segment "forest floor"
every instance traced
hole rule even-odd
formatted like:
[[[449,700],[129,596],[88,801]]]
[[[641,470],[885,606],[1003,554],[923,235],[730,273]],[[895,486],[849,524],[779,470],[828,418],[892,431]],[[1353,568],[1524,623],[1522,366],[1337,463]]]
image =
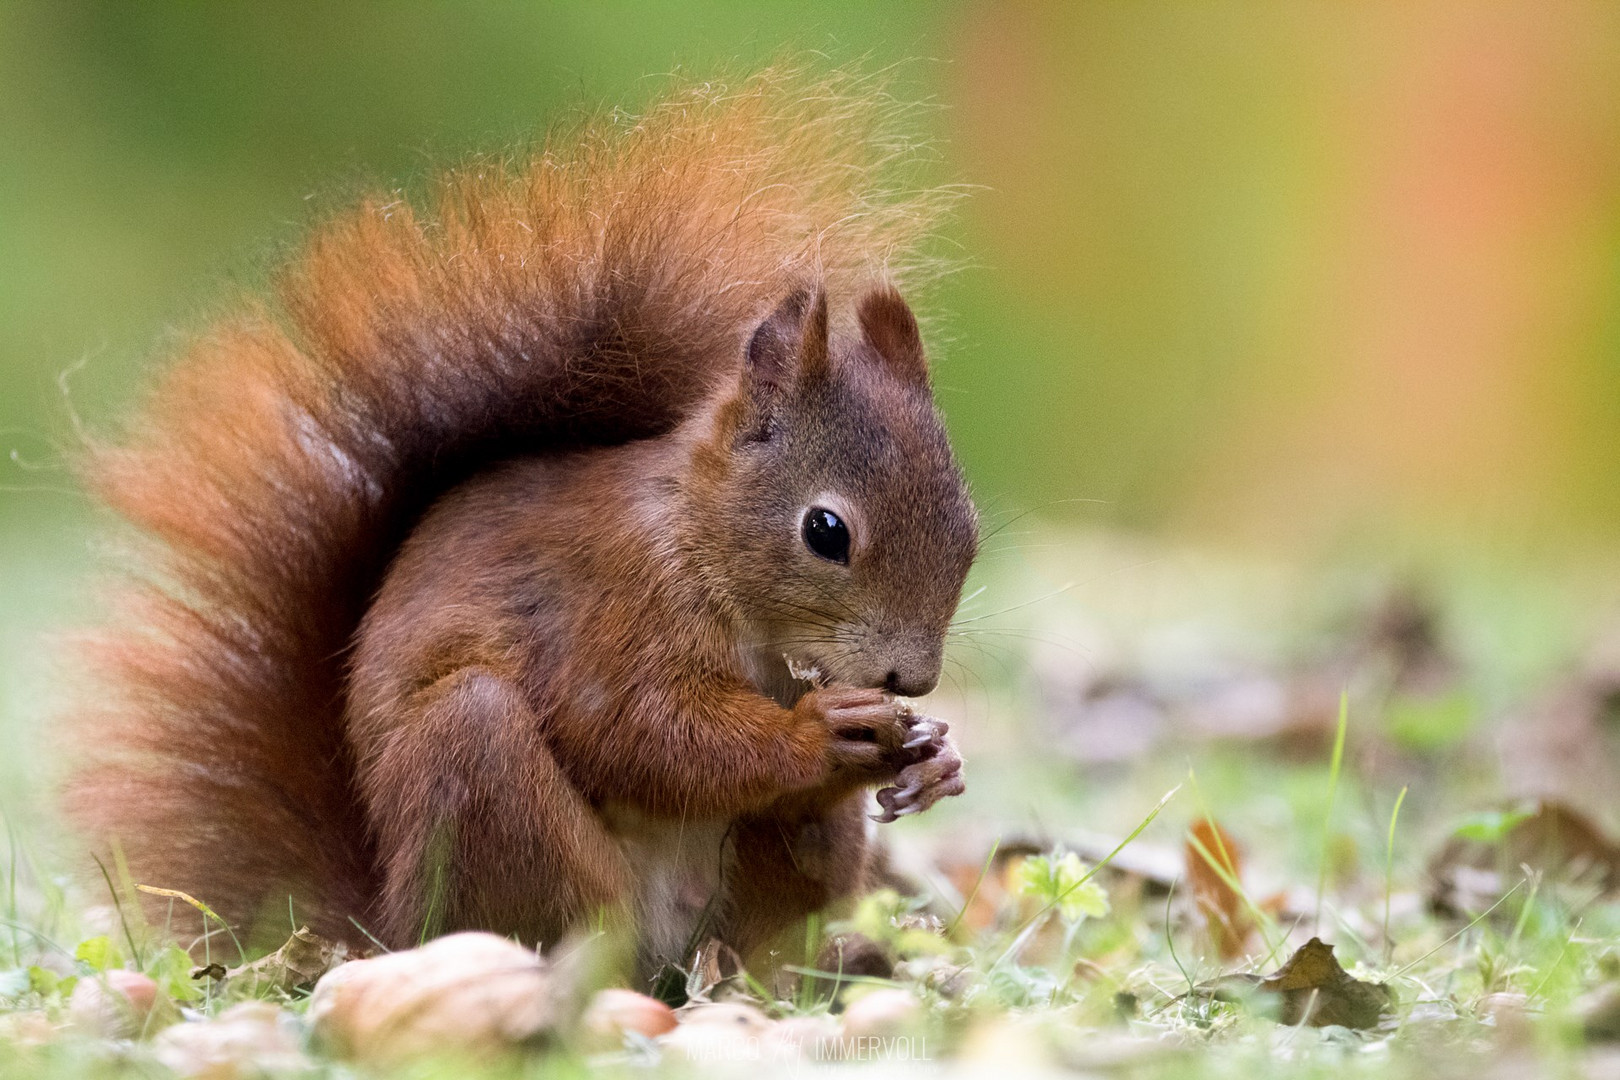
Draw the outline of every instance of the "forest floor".
[[[135,918],[132,885],[112,867],[100,893],[73,885],[36,789],[13,823],[0,938],[0,1076],[333,1076],[766,1075],[837,1070],[890,1075],[1046,1074],[1109,1077],[1620,1076],[1620,608],[1582,567],[1546,573],[1419,560],[1281,567],[1107,537],[1042,536],[987,564],[971,587],[946,683],[925,705],[950,721],[967,764],[968,794],[879,831],[907,888],[880,892],[808,929],[805,949],[773,976],[742,972],[710,945],[659,988],[679,1009],[599,991],[599,943],[587,935],[543,962],[480,940],[388,957],[391,968],[348,962],[312,999],[310,985],[343,956],[304,934],[267,959],[216,931],[204,963]]]

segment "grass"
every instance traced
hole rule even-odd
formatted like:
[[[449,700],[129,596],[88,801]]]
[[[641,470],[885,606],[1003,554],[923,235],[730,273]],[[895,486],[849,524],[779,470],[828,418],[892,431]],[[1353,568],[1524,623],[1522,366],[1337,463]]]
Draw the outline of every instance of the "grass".
[[[757,1006],[769,1019],[835,1023],[863,997],[902,990],[921,1004],[917,1014],[849,1053],[895,1066],[904,1055],[974,1070],[1037,1067],[1119,1077],[1431,1077],[1437,1075],[1574,1075],[1614,1061],[1592,1003],[1620,987],[1620,902],[1589,873],[1509,866],[1496,896],[1460,911],[1438,905],[1434,871],[1453,835],[1500,843],[1521,820],[1499,811],[1508,780],[1494,754],[1494,731],[1556,685],[1560,664],[1505,689],[1493,655],[1442,629],[1452,610],[1479,612],[1477,584],[1436,588],[1437,644],[1456,662],[1452,685],[1404,684],[1393,655],[1365,645],[1370,592],[1274,617],[1270,638],[1232,630],[1256,614],[1233,602],[1230,581],[1201,596],[1212,575],[1206,563],[1178,596],[1185,609],[1139,620],[1124,597],[1140,583],[1106,582],[1024,609],[1006,638],[983,635],[994,661],[959,670],[937,700],[969,760],[969,795],[882,831],[920,885],[917,899],[881,893],[806,929],[805,956],[816,956],[825,937],[857,929],[887,951],[895,969],[886,977],[845,978],[794,962],[797,983],[743,976],[707,991]],[[4,930],[0,953],[0,1076],[167,1076],[152,1038],[109,1039],[74,1031],[67,1021],[75,988],[120,968],[144,970],[194,1023],[237,1005],[244,992],[192,977],[193,959],[132,914],[132,883],[121,866],[106,866],[101,889],[70,886],[38,788],[8,792]],[[1384,1021],[1366,1030],[1279,1024],[1276,1002],[1221,977],[1270,974],[1314,933],[1327,941],[1351,978],[1389,986],[1395,1001]],[[702,1075],[727,1066],[632,1038],[620,1047],[590,1044],[567,1024],[547,1049],[504,1063],[430,1062],[378,1071],[385,1076]],[[1337,681],[1322,705],[1269,732],[1242,731],[1199,712],[1246,680],[1277,679],[1299,700],[1324,672]],[[1209,867],[1257,925],[1240,954],[1222,958],[1188,888],[1189,857]],[[1121,758],[1098,758],[1110,709],[1130,704],[1136,694],[1168,717],[1154,744]],[[1454,734],[1429,728],[1408,745],[1392,715],[1434,693],[1461,694],[1480,704]],[[997,607],[1013,608],[1055,574],[1038,567],[987,579]],[[755,1045],[729,1064],[744,1074],[796,1070]],[[1158,631],[1202,618],[1204,656]],[[1077,628],[1108,646],[1085,655],[1048,647]],[[1243,851],[1212,850],[1186,832],[1203,819]],[[298,1027],[307,996],[258,989]],[[309,1046],[304,1075],[356,1076]],[[1614,836],[1613,806],[1566,792]],[[1613,731],[1598,720],[1593,752],[1612,752]],[[205,896],[173,898],[210,915]],[[1515,640],[1502,628],[1471,640]],[[1580,651],[1572,644],[1561,667],[1573,670]]]
[[[1328,791],[1323,819],[1323,835],[1320,872],[1317,881],[1317,904],[1312,927],[1319,929],[1321,922],[1321,905],[1325,897],[1331,846],[1332,815],[1343,763],[1343,756],[1348,723],[1348,690],[1340,693],[1338,721],[1329,768]]]
[[[1394,853],[1396,828],[1401,807],[1409,789],[1403,786],[1396,798],[1390,817],[1386,843],[1384,911],[1381,931],[1386,943],[1386,963],[1388,959],[1387,950],[1394,948],[1389,932],[1391,904],[1394,879]]]

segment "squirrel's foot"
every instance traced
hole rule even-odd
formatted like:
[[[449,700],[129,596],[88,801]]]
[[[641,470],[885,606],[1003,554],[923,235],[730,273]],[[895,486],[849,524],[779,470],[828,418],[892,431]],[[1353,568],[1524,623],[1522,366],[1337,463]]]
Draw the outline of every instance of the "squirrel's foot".
[[[949,727],[945,721],[920,715],[915,717],[903,747],[914,759],[900,771],[895,785],[880,789],[875,795],[882,811],[872,819],[884,823],[926,810],[942,798],[961,794],[966,789],[962,774],[962,760],[948,734]]]

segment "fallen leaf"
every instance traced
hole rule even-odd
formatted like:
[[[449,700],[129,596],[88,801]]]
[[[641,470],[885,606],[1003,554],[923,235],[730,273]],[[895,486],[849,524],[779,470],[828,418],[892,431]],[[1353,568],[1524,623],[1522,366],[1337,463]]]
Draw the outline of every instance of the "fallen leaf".
[[[1234,885],[1241,883],[1242,852],[1235,840],[1213,821],[1203,818],[1189,827],[1185,854],[1187,874],[1198,909],[1204,920],[1211,940],[1222,960],[1231,960],[1244,955],[1247,941],[1254,929],[1253,917],[1242,895]]]
[[[260,959],[225,972],[233,989],[246,989],[248,993],[256,994],[268,989],[287,993],[312,987],[328,971],[348,959],[347,947],[341,943],[328,940],[303,927],[297,930],[280,949]],[[205,968],[192,977],[213,973],[209,968]]]
[[[1612,805],[1614,792],[1620,789],[1620,758],[1615,721],[1620,710],[1620,635],[1612,630],[1602,636],[1579,671],[1546,689],[1519,709],[1501,726],[1498,742],[1504,788],[1509,794],[1534,797],[1555,795],[1567,804],[1598,809]]]
[[[1592,820],[1564,803],[1547,800],[1473,816],[1464,821],[1430,861],[1431,902],[1440,911],[1460,914],[1480,910],[1495,902],[1521,875],[1521,866],[1556,879],[1586,882],[1611,895],[1620,889],[1620,846],[1608,838]]]
[[[1287,1025],[1336,1026],[1363,1030],[1376,1027],[1394,1003],[1394,995],[1388,985],[1359,981],[1344,971],[1333,955],[1333,948],[1314,936],[1271,976],[1229,975],[1201,985],[1200,989],[1226,1001],[1240,999],[1243,992],[1274,996],[1278,1002],[1277,1022]]]
[[[743,963],[736,951],[719,939],[710,937],[691,954],[686,970],[686,1000],[692,1002],[706,1002],[716,999],[718,987],[738,979],[743,971]]]

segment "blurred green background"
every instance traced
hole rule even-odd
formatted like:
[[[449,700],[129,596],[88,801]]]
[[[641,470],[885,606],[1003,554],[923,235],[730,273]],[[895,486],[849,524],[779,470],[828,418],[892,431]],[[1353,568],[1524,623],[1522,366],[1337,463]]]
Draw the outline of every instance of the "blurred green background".
[[[117,412],[170,328],[194,323],[220,281],[248,278],[311,217],[364,183],[408,180],[462,150],[506,145],[570,105],[642,100],[670,67],[762,62],[789,46],[876,66],[902,60],[901,89],[944,104],[934,120],[945,178],[981,185],[952,230],[971,265],[935,297],[942,396],[975,481],[987,500],[1101,523],[1220,532],[1270,542],[1314,541],[1378,523],[1593,536],[1620,520],[1620,304],[1620,7],[1610,4],[1369,4],[899,3],[745,4],[673,4],[4,4],[0,16],[0,417],[9,452],[0,522],[29,531],[79,515],[72,497],[23,489],[69,487],[59,466],[74,412],[94,425]]]
[[[1408,538],[1528,551],[1547,559],[1606,540],[1620,516],[1620,4],[1440,4],[852,3],[14,3],[0,4],[0,450],[0,678],[13,705],[38,690],[37,633],[82,611],[94,518],[64,465],[79,425],[106,427],[170,336],[202,319],[223,283],[253,279],[307,221],[363,184],[404,182],[467,149],[503,147],[572,105],[643,100],[671,67],[764,62],[789,47],[899,69],[900,91],[939,102],[940,179],[978,185],[951,229],[970,265],[930,298],[941,400],[980,498],[998,515],[1033,508],[1050,518],[1293,553]]]

